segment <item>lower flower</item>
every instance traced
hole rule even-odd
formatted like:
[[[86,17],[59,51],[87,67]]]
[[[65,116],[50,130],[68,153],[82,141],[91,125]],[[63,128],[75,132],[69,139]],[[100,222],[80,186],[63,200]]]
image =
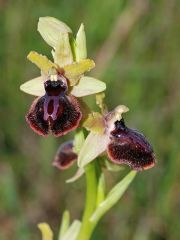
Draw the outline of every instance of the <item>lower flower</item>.
[[[129,165],[132,169],[137,170],[145,170],[150,168],[154,166],[156,161],[154,153],[152,148],[150,144],[144,135],[133,129],[126,127],[124,120],[121,115],[123,113],[128,111],[128,108],[122,105],[117,107],[114,111],[110,112],[104,116],[102,116],[104,124],[103,131],[101,130],[97,133],[91,132],[86,139],[79,154],[78,159],[78,164],[81,169],[87,164],[106,151],[110,161],[117,164],[125,164]]]

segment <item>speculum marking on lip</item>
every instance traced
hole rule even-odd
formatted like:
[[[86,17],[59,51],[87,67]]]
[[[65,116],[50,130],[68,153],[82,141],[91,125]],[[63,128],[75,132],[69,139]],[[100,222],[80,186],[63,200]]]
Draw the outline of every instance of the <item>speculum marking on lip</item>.
[[[60,108],[59,101],[59,97],[57,96],[47,96],[46,94],[45,98],[44,107],[44,120],[47,121],[50,116],[53,120],[56,120],[58,111],[59,106]]]

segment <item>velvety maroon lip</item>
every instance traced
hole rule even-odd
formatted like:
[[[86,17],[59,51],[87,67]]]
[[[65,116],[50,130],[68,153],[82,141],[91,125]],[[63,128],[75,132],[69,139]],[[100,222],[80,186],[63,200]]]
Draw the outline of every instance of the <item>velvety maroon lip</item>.
[[[137,170],[145,170],[150,168],[154,166],[156,161],[154,153],[152,148],[150,144],[147,140],[144,135],[133,129],[128,128],[125,124],[123,119],[120,120],[115,123],[115,128],[111,133],[111,140],[108,146],[108,155],[111,161],[117,164],[125,164],[129,165],[132,169]]]
[[[62,170],[62,169],[66,169],[70,167],[77,159],[77,155],[73,150],[73,143],[72,141],[68,141],[68,142],[63,143],[59,148],[57,152],[54,160],[53,165],[54,166]]]
[[[44,84],[44,86],[46,93],[45,95],[39,98],[35,99],[30,108],[29,112],[26,116],[26,119],[31,128],[37,133],[41,135],[46,136],[50,131],[56,136],[60,136],[64,135],[73,130],[77,128],[82,117],[82,114],[80,110],[79,102],[74,96],[66,94],[67,90],[67,86],[65,82],[60,80],[55,81],[47,80]]]
[[[33,131],[40,135],[45,136],[48,134],[49,130],[49,126],[48,121],[45,121],[44,118],[44,100],[45,102],[44,95],[43,97],[37,98],[34,100],[29,110],[29,112],[26,116],[26,120],[29,125]]]

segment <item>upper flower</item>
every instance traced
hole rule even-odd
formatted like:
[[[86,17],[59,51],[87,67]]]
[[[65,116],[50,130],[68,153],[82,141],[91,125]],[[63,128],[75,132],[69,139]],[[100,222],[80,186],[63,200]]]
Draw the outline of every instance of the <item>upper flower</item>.
[[[71,29],[64,23],[52,17],[44,17],[39,19],[38,30],[45,41],[53,48],[52,50],[53,62],[46,57],[36,52],[29,52],[28,59],[41,69],[41,76],[31,80],[21,85],[20,89],[25,92],[39,97],[33,103],[28,114],[27,114],[26,119],[32,129],[39,134],[43,135],[47,135],[50,130],[52,131],[55,136],[61,136],[74,129],[78,126],[82,116],[81,107],[79,102],[76,98],[98,93],[105,90],[107,86],[103,82],[91,77],[84,76],[84,73],[92,69],[95,65],[94,61],[90,59],[87,59],[86,40],[84,28],[82,23],[75,39],[73,38]]]

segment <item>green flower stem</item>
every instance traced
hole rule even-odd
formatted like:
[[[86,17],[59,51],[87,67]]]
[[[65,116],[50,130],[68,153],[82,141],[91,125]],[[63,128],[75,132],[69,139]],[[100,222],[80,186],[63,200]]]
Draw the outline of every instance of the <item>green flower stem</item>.
[[[86,194],[86,201],[85,208],[83,216],[82,223],[80,231],[78,238],[78,240],[89,240],[91,236],[92,232],[94,228],[94,223],[93,225],[90,221],[90,218],[94,211],[95,211],[96,205],[97,187],[97,181],[96,170],[95,161],[94,161],[90,163],[85,167],[86,177],[86,183],[87,187]]]
[[[96,170],[97,170],[95,161],[94,161],[90,163],[85,167],[86,177],[87,190],[86,193],[86,201],[85,208],[80,231],[77,240],[90,240],[91,234],[92,236],[93,231],[101,218],[116,204],[123,195],[126,190],[130,184],[133,180],[137,173],[136,171],[132,171],[127,174],[122,180],[113,187],[109,193],[105,197],[105,181],[104,176],[100,167],[98,169],[98,175]]]
[[[105,200],[101,202],[93,214],[90,219],[91,224],[94,226],[96,226],[100,219],[116,204],[123,195],[126,190],[130,184],[133,180],[137,173],[136,171],[132,171],[124,177],[124,179],[114,186],[107,196]]]

